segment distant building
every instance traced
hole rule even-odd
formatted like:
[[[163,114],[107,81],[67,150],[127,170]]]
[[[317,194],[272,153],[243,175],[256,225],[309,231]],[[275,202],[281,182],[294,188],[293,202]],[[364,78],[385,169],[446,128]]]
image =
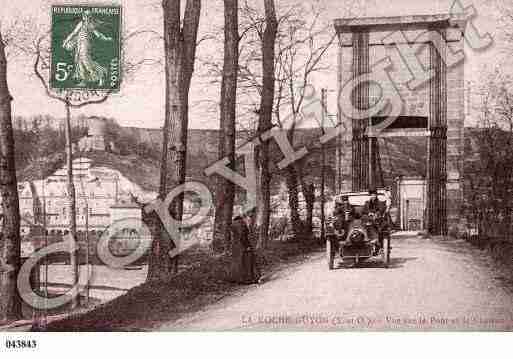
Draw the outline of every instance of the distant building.
[[[142,220],[141,206],[136,203],[132,202],[124,202],[122,203],[116,203],[110,206],[110,222],[112,223],[128,219]]]
[[[426,180],[422,177],[399,177],[396,181],[399,210],[400,212],[400,225],[402,230],[410,230],[414,231],[419,230],[423,230],[425,226],[426,191]]]
[[[107,129],[107,122],[104,118],[90,117],[88,120],[88,132],[87,136],[81,138],[78,142],[78,150],[82,152],[95,151],[102,151],[115,152],[114,146],[112,142],[108,141],[106,127]]]
[[[103,231],[114,221],[127,216],[140,218],[141,208],[133,202],[134,196],[144,201],[148,201],[156,197],[156,193],[143,190],[140,186],[130,181],[118,171],[107,167],[91,167],[91,160],[87,158],[78,158],[73,161],[73,169],[76,200],[77,231],[85,231],[87,218],[89,231]],[[67,232],[69,222],[66,167],[64,166],[45,179],[41,180],[18,183],[20,206],[20,213],[22,218],[21,229],[22,234],[29,234],[32,228],[45,224],[49,234],[63,234]]]

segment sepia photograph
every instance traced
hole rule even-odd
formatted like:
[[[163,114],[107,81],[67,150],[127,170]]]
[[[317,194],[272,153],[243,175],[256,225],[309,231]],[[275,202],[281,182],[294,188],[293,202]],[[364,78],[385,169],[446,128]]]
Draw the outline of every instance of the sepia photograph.
[[[484,332],[504,335],[513,331],[513,38],[513,0],[121,0],[0,0],[0,353],[41,350],[64,332],[115,333],[117,338],[139,340],[132,332],[164,332],[163,342],[185,332],[230,332],[236,342],[240,332],[290,334],[295,343],[328,334],[355,335],[391,334]],[[88,340],[73,336],[69,346],[97,342],[101,337]]]

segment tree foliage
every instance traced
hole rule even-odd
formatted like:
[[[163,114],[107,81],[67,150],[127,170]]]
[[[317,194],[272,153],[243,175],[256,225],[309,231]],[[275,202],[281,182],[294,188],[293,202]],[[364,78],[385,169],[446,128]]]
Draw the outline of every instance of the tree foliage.
[[[466,159],[466,169],[467,187],[465,193],[466,203],[475,219],[488,222],[487,228],[496,230],[493,234],[488,231],[491,236],[508,236],[511,232],[513,204],[513,85],[511,77],[496,70],[481,87],[480,95],[481,101],[479,111],[478,128],[473,131],[466,144],[466,152],[470,154],[475,153]]]

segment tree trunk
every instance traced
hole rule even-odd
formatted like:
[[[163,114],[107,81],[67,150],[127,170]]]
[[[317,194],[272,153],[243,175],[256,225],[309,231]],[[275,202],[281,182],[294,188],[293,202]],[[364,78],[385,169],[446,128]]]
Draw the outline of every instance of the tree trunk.
[[[76,230],[76,196],[73,175],[73,163],[71,121],[71,117],[69,101],[70,100],[66,99],[66,119],[65,128],[67,175],[68,208],[69,218],[69,235],[74,239],[72,240],[77,241]],[[72,278],[72,284],[73,286],[77,284],[79,279],[79,273],[78,250],[70,252],[70,263]],[[71,300],[71,309],[75,309],[79,304],[79,295]]]
[[[295,169],[293,165],[289,165],[285,170],[286,181],[288,192],[288,201],[290,212],[290,217],[292,228],[293,233],[295,237],[299,236],[302,231],[302,223],[301,218],[299,212],[299,204],[298,185],[297,174]]]
[[[272,128],[272,118],[275,90],[275,45],[278,26],[275,8],[274,0],[264,0],[264,4],[266,17],[266,26],[262,40],[262,66],[263,84],[259,116],[258,133],[261,134]],[[268,242],[269,234],[270,210],[270,190],[271,180],[269,150],[269,142],[264,140],[258,149],[258,159],[260,171],[260,193],[258,206],[257,223],[260,247],[265,248]]]
[[[163,133],[163,145],[159,191],[159,197],[164,201],[168,193],[175,187],[185,183],[186,175],[187,136],[188,130],[188,106],[190,85],[194,67],[197,38],[201,6],[201,0],[187,0],[182,27],[180,23],[180,0],[163,0],[162,4],[164,21],[165,67],[166,86],[165,97],[165,121]],[[172,241],[177,240],[170,237],[159,219],[153,214],[150,218],[152,236],[154,238],[149,258],[149,266],[147,280],[164,280],[170,277],[178,269],[178,256],[173,259],[169,256],[169,251],[174,248]],[[170,210],[171,216],[180,221],[183,215],[183,195],[173,201]]]
[[[313,211],[315,200],[315,185],[306,183],[301,172],[300,173],[300,177],[302,192],[304,197],[306,208],[306,214],[305,223],[303,229],[303,233],[307,239],[312,235],[313,222]]]
[[[298,175],[299,181],[301,185],[301,189],[305,203],[306,211],[306,215],[304,224],[302,229],[302,233],[305,238],[310,238],[312,234],[313,215],[313,211],[315,200],[315,187],[313,183],[308,183],[305,179],[303,168],[304,164],[299,160],[296,164],[296,172]]]
[[[20,266],[20,252],[21,252],[19,203],[14,156],[14,141],[11,112],[11,102],[12,98],[9,92],[7,81],[7,62],[3,40],[0,33],[0,193],[2,200],[3,222],[0,244],[0,322],[7,322],[20,319],[22,315],[21,310],[21,300],[17,288],[17,278]]]
[[[320,215],[321,217],[320,240],[323,241],[325,240],[325,231],[326,229],[325,224],[326,220],[325,215],[325,196],[326,156],[326,150],[325,145],[323,142],[321,145],[321,182],[320,197],[321,211]],[[321,95],[322,99],[321,99],[323,110],[321,120],[321,136],[324,136],[325,132],[325,124],[327,105],[327,90],[322,88]]]
[[[179,137],[180,119],[180,106],[178,94],[179,90],[178,75],[180,68],[180,40],[180,0],[164,0],[162,4],[163,10],[165,62],[165,122],[163,130],[163,144],[160,175],[159,192],[159,197],[163,202],[173,184],[169,182],[176,173],[172,167],[174,150],[174,133]],[[170,238],[160,220],[153,212],[151,218],[153,242],[150,253],[147,280],[164,280],[172,274],[172,259],[168,254],[172,247]],[[180,171],[181,165],[175,162]]]
[[[288,165],[285,169],[286,182],[288,191],[288,201],[289,205],[292,228],[295,237],[299,237],[303,230],[303,225],[299,211],[299,193],[298,188],[299,184],[298,179],[298,173],[296,167],[294,163]],[[293,145],[294,143],[295,119],[292,124],[290,129],[287,130],[287,136],[289,143]]]
[[[238,47],[239,43],[238,24],[238,0],[224,0],[224,17],[225,21],[224,32],[225,36],[224,45],[224,60],[221,89],[220,110],[219,158],[228,158],[230,168],[234,169],[235,163],[235,123],[238,65],[238,60],[239,56]],[[226,249],[228,245],[230,236],[230,228],[233,214],[233,210],[235,191],[234,184],[230,181],[218,176],[215,200],[216,204],[214,227],[213,249],[218,252]]]

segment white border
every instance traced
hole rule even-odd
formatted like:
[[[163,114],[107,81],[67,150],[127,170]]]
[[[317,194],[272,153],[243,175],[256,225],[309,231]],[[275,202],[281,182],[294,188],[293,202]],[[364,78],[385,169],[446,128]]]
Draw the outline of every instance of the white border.
[[[150,355],[156,358],[235,358],[239,359],[290,358],[408,358],[477,358],[510,356],[512,333],[336,333],[332,332],[318,333],[288,333],[284,332],[242,333],[237,332],[225,333],[193,332],[189,333],[159,333],[48,333],[4,333],[0,334],[0,356],[9,358],[17,353],[24,357],[79,359],[84,358],[146,358]],[[4,343],[7,339],[37,340],[37,349],[7,350]]]

